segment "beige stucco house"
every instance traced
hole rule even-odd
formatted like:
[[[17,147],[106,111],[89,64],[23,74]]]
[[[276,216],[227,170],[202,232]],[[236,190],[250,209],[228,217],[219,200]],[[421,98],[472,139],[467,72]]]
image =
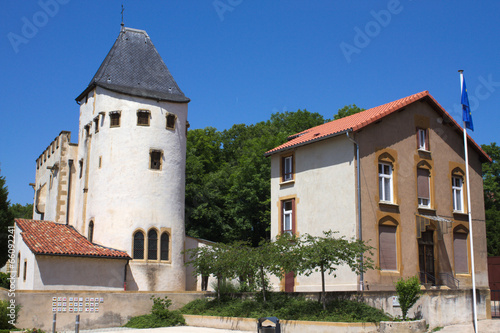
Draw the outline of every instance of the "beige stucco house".
[[[324,230],[338,231],[340,236],[363,240],[375,248],[373,259],[379,268],[358,276],[345,267],[340,267],[336,278],[329,276],[326,282],[327,290],[391,290],[400,277],[419,276],[424,285],[449,288],[471,288],[470,238],[467,209],[463,136],[462,129],[428,92],[420,93],[306,130],[290,137],[288,142],[266,153],[271,159],[271,237],[284,233],[321,235]],[[492,160],[469,136],[469,145],[472,225],[474,241],[476,287],[488,288],[485,220],[481,163]],[[314,275],[308,277],[288,274],[280,281],[274,281],[283,291],[318,291],[320,278]]]
[[[180,291],[198,289],[201,283],[187,275],[182,252],[186,247],[196,247],[204,242],[191,238],[186,242],[184,222],[185,159],[186,149],[188,99],[182,92],[145,31],[122,27],[119,36],[89,84],[76,98],[79,108],[79,131],[76,136],[76,143],[71,143],[71,132],[62,131],[36,160],[36,176],[33,220],[16,220],[17,290],[80,289],[120,289],[144,291]]]

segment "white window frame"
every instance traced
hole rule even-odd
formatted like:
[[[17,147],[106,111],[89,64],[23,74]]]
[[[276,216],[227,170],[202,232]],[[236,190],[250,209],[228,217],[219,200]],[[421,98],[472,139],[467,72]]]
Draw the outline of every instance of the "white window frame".
[[[378,164],[379,168],[382,166],[382,173],[379,172],[379,200],[383,202],[388,202],[392,203],[393,201],[393,170],[392,165],[388,163],[383,163],[381,162]],[[385,193],[386,184],[387,180],[389,183],[389,192],[391,193]],[[389,167],[389,174],[384,173],[384,169],[385,165]],[[387,194],[389,197],[388,201],[387,199]],[[382,182],[382,187],[381,185]]]
[[[418,150],[427,150],[426,146],[427,146],[426,142],[427,136],[426,129],[423,129],[419,128],[418,130],[419,146]]]
[[[293,231],[293,201],[291,200],[285,200],[287,201],[283,201],[283,213],[282,211],[283,217],[283,222],[282,220],[283,227],[283,231],[282,229],[283,234],[287,233],[291,235],[292,235]],[[291,207],[291,209],[287,210],[286,207],[287,203],[290,203]]]
[[[283,164],[284,162],[283,171],[283,180],[284,182],[293,180],[293,155],[291,155],[283,158]]]
[[[456,212],[463,212],[464,210],[463,189],[463,179],[460,177],[456,176],[452,176],[452,184],[453,206],[453,210]],[[457,194],[459,197],[459,201],[457,201]],[[456,185],[458,181],[459,185]]]

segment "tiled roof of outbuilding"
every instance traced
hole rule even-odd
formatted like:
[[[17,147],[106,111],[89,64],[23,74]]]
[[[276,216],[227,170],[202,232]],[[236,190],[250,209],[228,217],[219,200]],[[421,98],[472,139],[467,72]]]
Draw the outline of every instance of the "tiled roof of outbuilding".
[[[454,127],[461,132],[462,128],[426,90],[419,93],[376,107],[336,120],[314,127],[293,135],[289,137],[289,141],[265,153],[266,156],[282,151],[321,140],[347,132],[353,131],[357,131],[367,126],[392,113],[402,109],[407,106],[419,100],[425,100],[438,112],[445,118],[452,123]],[[472,138],[468,137],[469,141],[478,152],[483,160],[491,161],[491,159]]]
[[[50,221],[38,220],[16,219],[16,224],[20,229],[23,240],[29,248],[34,254],[49,255],[74,256],[111,258],[132,259],[126,252],[97,245],[92,243],[79,233],[71,226]]]
[[[124,27],[121,31],[113,46],[99,68],[86,89],[75,100],[80,101],[91,90],[96,86],[100,86],[109,90],[130,95],[167,101],[185,103],[190,101],[180,89],[146,32],[142,30],[133,29]]]

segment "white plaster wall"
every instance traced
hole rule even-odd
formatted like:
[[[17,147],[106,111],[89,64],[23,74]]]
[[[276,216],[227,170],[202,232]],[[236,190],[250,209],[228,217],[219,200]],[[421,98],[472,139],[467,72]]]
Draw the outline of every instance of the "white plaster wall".
[[[132,235],[135,230],[141,229],[146,233],[151,227],[171,229],[171,263],[131,262],[130,268],[139,290],[183,290],[185,285],[185,270],[181,253],[184,245],[184,199],[187,104],[162,102],[115,93],[98,87],[95,100],[95,108],[93,97],[81,106],[80,127],[80,139],[78,160],[83,159],[84,170],[88,159],[89,180],[86,207],[84,200],[85,170],[78,181],[80,189],[77,202],[80,213],[76,215],[75,227],[86,237],[89,220],[94,220],[94,243],[126,251],[132,256]],[[150,149],[163,150],[162,170],[150,170]],[[137,126],[137,112],[140,108],[149,110],[151,115],[150,126]],[[121,111],[120,127],[110,128],[109,111]],[[167,112],[177,115],[176,127],[174,131],[165,128]],[[99,119],[99,132],[95,133],[93,120],[100,112],[105,112]],[[91,122],[90,136],[86,137],[84,126]],[[99,169],[99,157],[101,157],[101,166]]]
[[[353,143],[343,135],[300,147],[295,149],[295,181],[288,185],[280,185],[280,154],[271,155],[271,234],[273,238],[278,234],[279,226],[279,218],[281,213],[280,198],[296,195],[296,231],[300,236],[306,233],[317,236],[321,236],[323,231],[329,230],[338,231],[337,237],[356,238],[357,232],[355,152]],[[328,291],[357,289],[357,276],[347,267],[339,267],[337,271],[337,277],[326,276],[326,287]],[[300,275],[295,279],[295,291],[317,291],[321,289],[321,276],[316,273],[308,277]],[[279,282],[275,277],[272,281],[277,290]],[[287,150],[284,154],[291,152]]]
[[[124,279],[126,259],[111,259],[80,257],[56,256],[39,255],[35,257],[37,262],[35,269],[34,290],[124,290]]]
[[[19,277],[16,280],[16,290],[34,290],[36,271],[36,263],[35,256],[24,242],[21,235],[21,230],[16,223],[15,228],[15,245],[16,261],[15,266],[17,272],[18,262],[18,258],[19,251],[21,254],[19,266],[19,272],[15,275]],[[26,280],[24,280],[24,264],[25,260],[27,261]]]

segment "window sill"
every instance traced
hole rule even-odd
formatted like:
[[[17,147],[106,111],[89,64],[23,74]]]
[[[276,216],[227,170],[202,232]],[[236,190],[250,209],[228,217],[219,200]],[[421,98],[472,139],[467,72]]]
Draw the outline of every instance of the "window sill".
[[[401,275],[400,271],[398,270],[380,270],[381,275],[399,276]]]
[[[295,181],[293,178],[292,180],[284,181],[280,182],[280,186],[282,186],[291,185],[295,183]]]
[[[464,216],[464,217],[468,217],[468,213],[467,213],[460,211],[453,211],[453,215]]]
[[[385,201],[379,201],[379,205],[381,205],[393,207],[399,207],[399,204],[391,202]]]
[[[419,152],[430,154],[431,154],[431,151],[425,149],[419,148],[416,150]]]
[[[436,209],[434,209],[430,207],[422,206],[418,206],[417,209],[419,210],[423,210],[431,212],[436,213]]]
[[[463,278],[467,278],[471,277],[471,273],[458,273],[454,274],[457,276],[455,278],[461,277]]]

